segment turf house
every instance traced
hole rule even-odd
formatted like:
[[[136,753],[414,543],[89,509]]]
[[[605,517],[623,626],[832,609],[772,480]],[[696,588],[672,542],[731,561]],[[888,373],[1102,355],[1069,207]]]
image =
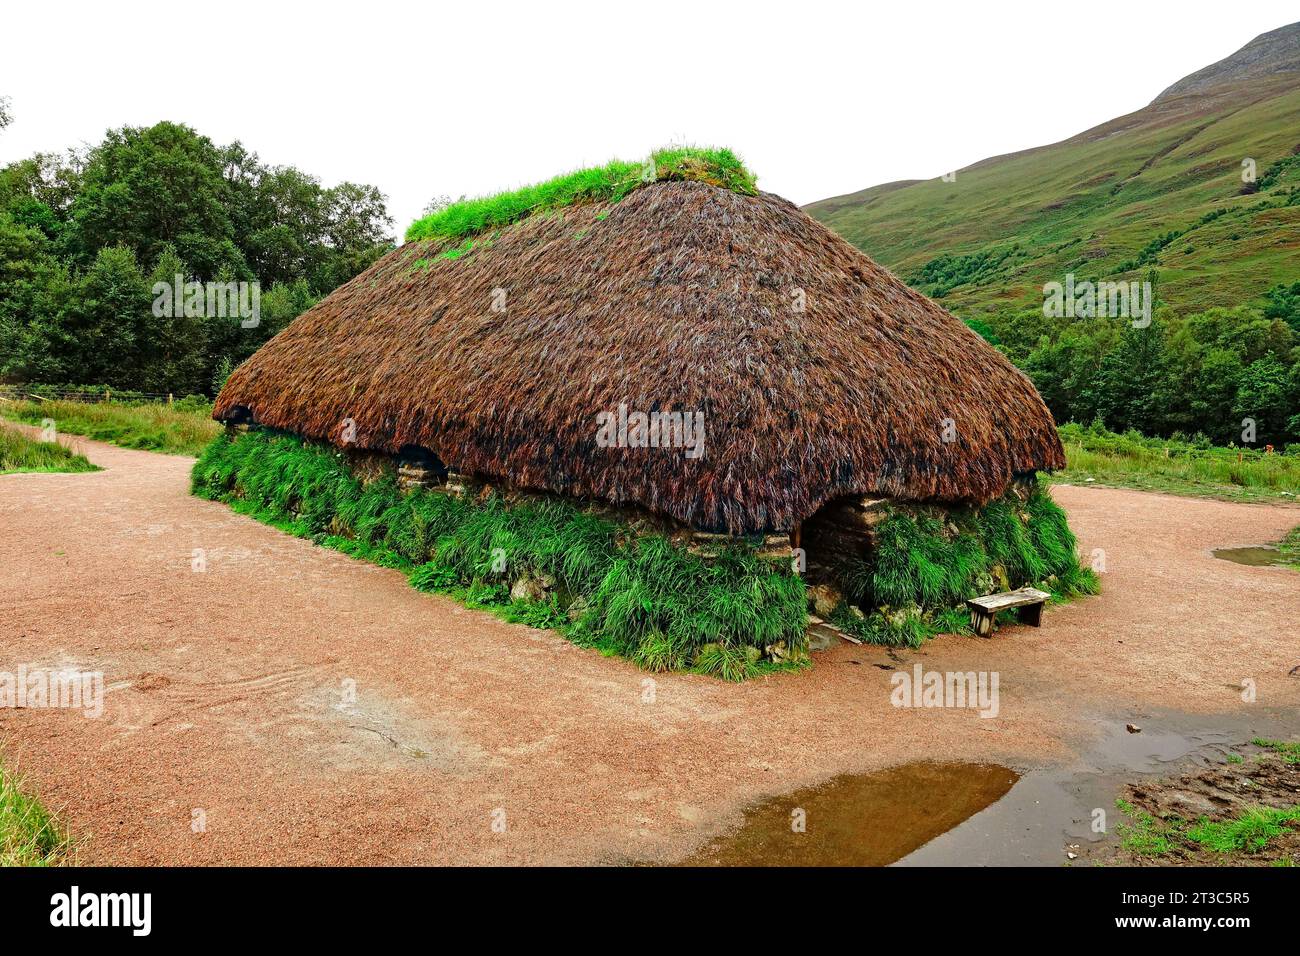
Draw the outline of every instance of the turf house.
[[[732,678],[806,663],[810,621],[873,642],[911,644],[965,627],[964,599],[1031,583],[1062,597],[1094,588],[1061,511],[1034,478],[1065,463],[1053,419],[1028,379],[968,327],[784,199],[757,189],[754,178],[730,151],[675,147],[639,163],[614,162],[510,193],[459,202],[412,224],[405,243],[302,315],[233,372],[217,399],[213,416],[229,425],[194,467],[194,491],[326,545],[403,570],[417,588],[439,591],[657,670],[689,668]]]

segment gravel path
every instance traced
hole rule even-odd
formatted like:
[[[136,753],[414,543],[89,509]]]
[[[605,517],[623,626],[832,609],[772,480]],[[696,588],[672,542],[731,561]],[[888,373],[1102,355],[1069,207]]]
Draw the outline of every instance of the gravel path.
[[[50,805],[64,810],[83,846],[81,862],[114,864],[273,863],[573,863],[676,859],[738,821],[743,803],[846,773],[927,757],[1041,765],[1072,759],[1095,733],[1097,717],[1161,706],[1199,713],[1242,712],[1242,680],[1254,680],[1259,704],[1300,707],[1300,680],[1287,673],[1300,662],[1300,575],[1285,569],[1236,565],[1210,557],[1209,548],[1271,542],[1300,522],[1300,510],[1094,488],[1057,487],[1085,553],[1105,549],[1104,595],[1046,611],[1043,628],[1004,627],[992,641],[942,636],[917,652],[845,645],[817,655],[814,669],[734,686],[698,676],[650,676],[623,662],[411,589],[401,575],[298,540],[187,494],[190,460],[71,440],[105,471],[80,475],[36,474],[0,476],[0,670],[64,666],[104,671],[107,689],[102,717],[49,709],[0,709],[0,747]],[[938,670],[994,670],[1000,673],[1000,714],[987,720],[972,710],[894,708],[889,671],[917,662]]]

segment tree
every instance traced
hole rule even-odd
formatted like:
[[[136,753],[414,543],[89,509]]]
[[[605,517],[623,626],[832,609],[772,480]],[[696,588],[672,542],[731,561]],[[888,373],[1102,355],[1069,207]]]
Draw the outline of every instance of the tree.
[[[1208,350],[1200,360],[1187,397],[1192,414],[1195,430],[1201,432],[1220,444],[1240,440],[1240,416],[1236,415],[1237,394],[1242,380],[1243,366],[1239,353],[1214,346]]]
[[[149,333],[153,295],[133,251],[124,245],[100,248],[94,262],[79,283],[76,302],[68,311],[62,330],[62,342],[67,368],[82,383],[106,384],[124,388],[141,386],[154,349]]]
[[[167,309],[154,307],[154,298],[141,335],[147,352],[140,379],[142,389],[162,393],[176,393],[182,395],[203,392],[207,384],[207,361],[204,319],[186,314],[184,307]],[[151,296],[157,283],[164,283],[173,288],[179,277],[182,284],[190,279],[190,273],[182,259],[171,245],[166,245],[147,281]]]
[[[1288,420],[1295,408],[1289,405],[1288,369],[1272,355],[1256,361],[1243,370],[1236,399],[1237,421],[1250,417],[1256,424],[1257,444],[1283,444],[1288,434]]]
[[[13,123],[13,118],[11,106],[11,99],[6,96],[0,96],[0,131],[6,128]]]
[[[204,279],[212,278],[222,266],[244,266],[233,240],[233,229],[226,207],[226,185],[222,175],[222,154],[209,140],[184,125],[162,122],[146,129],[129,127],[109,131],[103,143],[91,150],[85,167],[82,187],[71,207],[76,250],[83,261],[90,261],[106,246],[121,246],[131,250],[138,260],[156,262],[164,245],[171,244]]]
[[[1107,426],[1116,431],[1135,429],[1146,434],[1166,434],[1170,410],[1176,403],[1168,388],[1169,374],[1164,327],[1159,323],[1153,322],[1145,328],[1127,327],[1117,345],[1104,357],[1087,397]]]
[[[65,365],[50,345],[51,340],[58,340],[64,315],[74,297],[73,286],[67,267],[56,259],[50,240],[39,230],[18,222],[7,212],[0,210],[0,378],[45,381],[66,381]]]
[[[326,274],[322,276],[321,287],[333,288],[365,269],[393,246],[388,230],[394,224],[386,209],[386,198],[376,187],[344,182],[324,192],[328,210],[325,238],[333,254]]]
[[[72,203],[81,187],[83,157],[70,149],[64,157],[51,153],[38,153],[0,169],[0,208],[6,209],[17,221],[38,228],[49,238],[60,240],[68,222]]]
[[[1054,341],[1044,335],[1022,365],[1058,422],[1076,421],[1089,422],[1098,414],[1094,402],[1095,382],[1103,361],[1115,337],[1111,326],[1090,322],[1076,322],[1066,326]]]
[[[1300,282],[1296,282],[1291,285],[1280,284],[1268,290],[1265,297],[1266,303],[1263,312],[1264,317],[1270,319],[1279,319],[1285,322],[1296,332],[1300,334]]]
[[[219,368],[232,368],[322,296],[363,270],[393,247],[385,197],[376,187],[347,182],[326,189],[316,178],[292,166],[268,167],[238,141],[219,147],[189,127],[165,121],[148,128],[125,127],[107,132],[103,141],[85,153],[38,154],[0,169],[0,376],[18,380],[99,384],[181,393],[209,388]],[[192,281],[257,282],[262,286],[260,323],[246,329],[235,316],[176,315],[174,310],[152,311],[154,282],[173,283],[178,273]]]

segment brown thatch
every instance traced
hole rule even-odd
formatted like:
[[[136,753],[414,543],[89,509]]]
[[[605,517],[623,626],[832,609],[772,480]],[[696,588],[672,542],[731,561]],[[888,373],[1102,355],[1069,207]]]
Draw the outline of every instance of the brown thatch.
[[[662,182],[642,187],[615,205],[593,204],[532,216],[454,259],[440,256],[452,244],[414,241],[394,251],[300,317],[233,373],[215,405],[219,420],[247,408],[258,423],[341,444],[350,421],[357,446],[396,453],[408,445],[427,449],[456,471],[510,482],[516,486],[646,507],[705,530],[788,530],[834,497],[857,493],[918,500],[984,502],[1003,493],[1015,474],[1064,466],[1063,452],[1052,418],[1028,379],[961,322],[788,202],[769,193],[750,197],[695,182]],[[622,404],[639,411],[704,411],[706,435],[704,456],[691,459],[679,449],[599,447],[595,417]]]

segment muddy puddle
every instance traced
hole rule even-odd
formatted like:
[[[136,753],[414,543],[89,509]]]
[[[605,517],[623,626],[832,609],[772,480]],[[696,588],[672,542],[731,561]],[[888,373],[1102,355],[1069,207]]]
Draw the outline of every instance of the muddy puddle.
[[[997,765],[936,762],[911,763],[873,773],[838,777],[818,786],[795,791],[748,808],[742,827],[712,842],[683,863],[698,866],[873,866],[893,863],[1006,796],[1020,776],[1015,771]]]
[[[1257,736],[1292,738],[1298,725],[1294,708],[1260,707],[1249,712],[1199,715],[1137,709],[1121,717],[1099,715],[1087,722],[1087,743],[1074,760],[1061,764],[1025,768],[1020,772],[998,765],[948,762],[917,762],[863,775],[843,776],[749,806],[740,827],[713,840],[681,863],[692,866],[737,865],[780,866],[932,865],[947,866],[1032,865],[1089,865],[1095,853],[1106,851],[1122,819],[1114,803],[1128,785],[1219,765]],[[802,811],[803,833],[793,827]]]
[[[1269,546],[1248,546],[1242,547],[1214,549],[1211,553],[1216,558],[1248,566],[1267,566],[1280,564],[1282,560],[1281,552],[1277,548]]]
[[[1248,564],[1252,567],[1265,567],[1271,564],[1282,564],[1282,551],[1267,545],[1253,545],[1248,548],[1217,548],[1209,552],[1222,561],[1230,561],[1235,564]]]

